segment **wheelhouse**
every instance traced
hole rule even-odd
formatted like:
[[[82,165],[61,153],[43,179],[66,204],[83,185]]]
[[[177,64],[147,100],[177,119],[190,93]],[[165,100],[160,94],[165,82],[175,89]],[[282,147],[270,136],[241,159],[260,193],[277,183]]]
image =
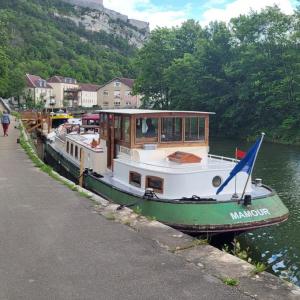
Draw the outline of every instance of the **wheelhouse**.
[[[209,140],[209,116],[214,113],[207,112],[179,111],[140,110],[138,109],[119,109],[115,110],[104,110],[99,112],[100,128],[100,133],[101,139],[106,140],[108,149],[108,167],[112,166],[113,160],[117,156],[120,146],[124,152],[125,149],[151,149],[177,147],[191,147],[208,146]]]

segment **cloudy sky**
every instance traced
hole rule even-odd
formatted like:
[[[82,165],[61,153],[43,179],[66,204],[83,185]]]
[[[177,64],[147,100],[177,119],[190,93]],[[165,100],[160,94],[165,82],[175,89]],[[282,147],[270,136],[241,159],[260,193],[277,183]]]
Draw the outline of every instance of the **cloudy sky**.
[[[151,29],[155,28],[157,26],[167,26],[169,27],[181,24],[184,20],[192,18],[199,21],[203,25],[207,25],[210,21],[217,20],[227,21],[232,17],[247,13],[251,9],[258,11],[267,6],[271,6],[276,3],[281,8],[283,12],[290,14],[296,6],[297,0],[104,0],[104,6],[127,15],[131,18],[142,20],[149,22]]]

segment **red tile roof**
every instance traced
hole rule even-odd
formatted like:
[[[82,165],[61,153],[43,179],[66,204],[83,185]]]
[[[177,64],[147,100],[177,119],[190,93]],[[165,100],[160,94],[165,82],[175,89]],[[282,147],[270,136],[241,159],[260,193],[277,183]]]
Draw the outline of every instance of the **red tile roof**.
[[[28,74],[26,74],[26,79],[27,87],[34,88],[43,88],[52,89],[52,87],[43,79],[39,76]],[[43,84],[44,82],[45,84],[45,85]]]
[[[126,78],[115,78],[118,79],[124,84],[131,88],[133,87],[134,83],[134,79]]]
[[[85,91],[89,91],[93,92],[91,91],[95,92],[101,87],[100,85],[90,84],[80,83],[79,86],[80,90]]]
[[[76,79],[68,77],[58,76],[54,76],[50,78],[47,81],[47,82],[52,83],[62,83],[77,84],[77,83]],[[66,81],[68,80],[71,80],[71,82]]]
[[[111,83],[112,82],[117,81],[117,80],[124,84],[130,88],[132,88],[134,84],[134,79],[119,77],[117,77],[113,79],[101,86],[102,87],[103,87]]]

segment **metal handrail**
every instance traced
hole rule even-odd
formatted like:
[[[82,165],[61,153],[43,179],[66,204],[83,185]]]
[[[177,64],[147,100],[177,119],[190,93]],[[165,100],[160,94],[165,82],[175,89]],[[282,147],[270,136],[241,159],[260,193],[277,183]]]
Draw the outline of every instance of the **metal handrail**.
[[[208,154],[209,159],[210,158],[222,160],[231,162],[238,163],[239,161],[238,159],[226,157],[217,155]]]

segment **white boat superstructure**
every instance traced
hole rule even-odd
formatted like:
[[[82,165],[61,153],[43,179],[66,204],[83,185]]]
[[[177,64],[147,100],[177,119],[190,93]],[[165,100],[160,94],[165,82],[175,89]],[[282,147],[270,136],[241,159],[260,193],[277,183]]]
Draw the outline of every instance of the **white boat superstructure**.
[[[143,111],[135,110],[116,110],[112,111],[101,111],[101,121],[100,138],[98,133],[84,133],[72,132],[67,135],[65,129],[59,128],[52,147],[76,165],[80,166],[80,150],[84,157],[84,168],[91,169],[96,173],[101,174],[105,180],[128,191],[143,195],[148,188],[153,189],[160,199],[177,199],[194,197],[205,198],[213,198],[221,201],[230,199],[233,194],[241,194],[247,180],[247,174],[241,172],[228,184],[220,195],[216,195],[217,188],[222,184],[236,164],[238,160],[209,154],[208,135],[208,113],[187,112],[176,117],[176,112]],[[157,127],[152,136],[145,136],[150,126],[146,124],[150,117],[158,121],[152,121]],[[185,143],[183,134],[196,134],[197,139]],[[191,128],[191,132],[187,131],[186,127],[191,120],[197,124],[198,128]],[[247,194],[253,192],[250,179],[246,189]],[[170,128],[163,129],[164,118],[168,119]],[[166,138],[167,142],[162,142],[162,138],[166,137],[171,127],[171,138]],[[137,132],[138,126],[142,128],[139,136]],[[198,125],[203,120],[202,128]],[[176,119],[182,120],[176,124]],[[113,126],[109,128],[109,121]],[[177,130],[179,138],[175,136]],[[177,129],[176,125],[182,124]],[[126,126],[126,117],[128,122]]]

